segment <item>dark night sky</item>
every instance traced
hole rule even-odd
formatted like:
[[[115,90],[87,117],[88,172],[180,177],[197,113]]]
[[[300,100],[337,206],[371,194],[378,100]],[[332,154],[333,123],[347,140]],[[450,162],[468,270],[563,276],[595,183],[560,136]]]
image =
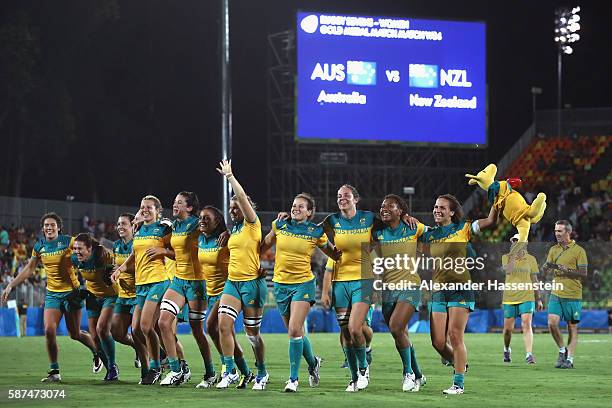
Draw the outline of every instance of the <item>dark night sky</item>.
[[[68,194],[76,195],[76,200],[135,205],[145,193],[155,193],[168,206],[176,193],[183,189],[196,190],[202,202],[219,204],[220,178],[214,169],[220,157],[218,0],[45,1],[39,0],[9,0],[0,5],[3,38],[13,39],[2,46],[0,86],[12,89],[0,104],[0,140],[4,150],[0,178],[0,195],[62,199]],[[609,25],[610,6],[604,1],[463,1],[360,1],[232,0],[230,11],[235,173],[254,198],[266,196],[266,95],[267,35],[293,27],[296,9],[413,17],[483,20],[487,23],[490,158],[496,161],[531,122],[531,86],[536,85],[545,89],[538,101],[539,108],[556,107],[556,49],[551,39],[555,7],[581,5],[581,39],[572,55],[564,60],[564,102],[575,107],[611,107],[612,65]],[[27,77],[11,51],[20,52],[21,43],[7,33],[7,27],[25,27],[37,49]],[[26,94],[15,77],[32,86]]]

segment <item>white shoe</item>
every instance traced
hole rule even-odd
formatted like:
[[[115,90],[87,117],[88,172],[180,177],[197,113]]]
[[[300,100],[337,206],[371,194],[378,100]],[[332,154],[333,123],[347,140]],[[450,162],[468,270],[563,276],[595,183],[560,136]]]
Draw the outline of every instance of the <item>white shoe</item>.
[[[298,386],[298,381],[292,381],[291,379],[286,382],[286,385],[284,389],[285,392],[297,392]]]
[[[358,386],[356,381],[350,381],[345,391],[348,392],[358,392],[359,390]]]
[[[196,385],[196,388],[200,389],[203,388],[211,388],[216,384],[217,380],[218,380],[216,375],[215,375],[208,377],[204,377],[201,382]]]
[[[41,379],[41,382],[61,382],[61,377],[59,373],[59,370],[50,370],[47,376]]]
[[[185,363],[181,365],[181,370],[183,374],[183,379],[181,383],[187,383],[190,379],[192,375],[189,366],[186,364],[188,363]]]
[[[455,384],[454,383],[451,387],[445,390],[443,390],[443,394],[452,395],[464,394],[464,389]]]
[[[257,390],[261,391],[266,389],[266,386],[269,379],[269,373],[265,373],[267,374],[263,377],[256,377],[252,390]]]
[[[422,377],[417,379],[415,379],[415,387],[410,391],[414,392],[418,392],[422,386],[424,386],[426,383],[426,378],[423,374]]]
[[[310,367],[308,368],[309,374],[309,383],[310,387],[314,387],[313,388],[318,386],[320,381],[320,370],[321,362],[322,362],[321,358],[317,356],[316,358],[315,356],[316,363],[315,367],[311,368]]]
[[[235,372],[236,373],[224,373],[221,379],[218,384],[217,382],[216,388],[221,389],[225,389],[229,387],[229,386],[238,382],[239,378],[239,374]]]
[[[367,368],[365,372],[362,376],[361,372],[358,372],[358,378],[356,382],[357,387],[360,391],[368,387],[369,383],[369,377]]]
[[[415,386],[416,388],[416,383],[414,378],[414,374],[405,374],[403,378],[402,385],[402,391],[406,392],[410,391],[414,391]]]
[[[95,354],[93,358],[92,372],[97,374],[98,373],[101,371],[104,366],[102,360],[99,356],[98,354]]]
[[[183,382],[184,376],[183,372],[181,371],[178,372],[170,371],[166,376],[160,383],[161,386],[178,386]]]

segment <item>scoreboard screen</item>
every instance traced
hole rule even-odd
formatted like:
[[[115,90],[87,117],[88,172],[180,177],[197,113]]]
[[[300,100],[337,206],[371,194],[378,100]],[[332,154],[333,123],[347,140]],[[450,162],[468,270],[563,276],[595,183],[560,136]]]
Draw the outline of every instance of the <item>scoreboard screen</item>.
[[[373,16],[342,15],[299,11],[297,15],[297,102],[296,135],[299,141],[375,141],[482,146],[487,142],[485,40],[485,24],[481,22],[447,21]]]

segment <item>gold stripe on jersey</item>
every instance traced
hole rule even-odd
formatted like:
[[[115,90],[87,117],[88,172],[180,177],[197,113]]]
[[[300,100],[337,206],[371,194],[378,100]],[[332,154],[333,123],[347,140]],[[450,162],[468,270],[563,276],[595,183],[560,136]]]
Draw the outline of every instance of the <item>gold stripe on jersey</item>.
[[[54,240],[48,241],[43,238],[36,242],[32,251],[32,256],[40,259],[42,263],[47,279],[46,287],[48,291],[55,292],[63,292],[72,290],[79,287],[79,283],[70,258],[72,254],[72,250],[74,242],[74,238],[66,235],[60,235]]]
[[[311,222],[307,221],[299,223],[290,220],[288,221],[273,221],[272,228],[276,236],[276,250],[273,281],[278,283],[287,284],[292,284],[303,283],[314,279],[311,267],[311,257],[316,247],[322,247],[326,246],[328,241],[323,228]]]
[[[164,281],[168,279],[164,259],[159,257],[151,258],[146,255],[146,250],[153,247],[164,248],[169,244],[170,237],[170,233],[162,236],[165,227],[158,222],[150,225],[143,225],[134,237],[133,244],[133,250],[135,257],[136,285],[140,285]]]
[[[212,237],[207,241],[203,235],[201,235],[199,241],[198,257],[201,268],[205,278],[206,284],[207,295],[212,296],[216,296],[221,294],[228,276],[228,270],[230,254],[227,247],[218,247],[216,241],[218,237]]]

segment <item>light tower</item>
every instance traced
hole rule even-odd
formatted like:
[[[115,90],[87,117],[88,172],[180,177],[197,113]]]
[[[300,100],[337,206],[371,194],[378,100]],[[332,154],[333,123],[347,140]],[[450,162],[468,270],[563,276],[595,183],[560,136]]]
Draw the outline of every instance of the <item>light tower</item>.
[[[571,8],[558,8],[555,12],[555,19],[554,40],[558,49],[558,62],[557,66],[558,72],[558,84],[557,82],[558,100],[557,121],[558,129],[557,136],[561,136],[562,127],[561,122],[562,96],[562,58],[564,54],[568,55],[572,54],[574,50],[572,45],[580,39],[578,32],[580,29],[580,17],[578,13],[580,12],[580,7]]]

